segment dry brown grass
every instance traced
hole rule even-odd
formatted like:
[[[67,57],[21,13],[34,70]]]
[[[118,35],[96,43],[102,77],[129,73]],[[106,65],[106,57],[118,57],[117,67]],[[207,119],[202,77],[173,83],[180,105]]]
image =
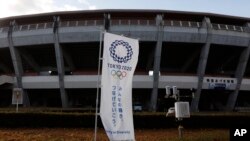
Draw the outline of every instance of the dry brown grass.
[[[34,129],[20,128],[15,129],[0,129],[0,141],[93,141],[93,129],[73,128],[42,128]],[[191,130],[185,129],[184,134],[184,141],[229,141],[229,131],[225,129],[199,129]],[[178,133],[177,129],[135,129],[136,140],[139,141],[178,141]],[[97,136],[98,141],[109,141],[103,129],[99,129],[98,132],[98,138]]]

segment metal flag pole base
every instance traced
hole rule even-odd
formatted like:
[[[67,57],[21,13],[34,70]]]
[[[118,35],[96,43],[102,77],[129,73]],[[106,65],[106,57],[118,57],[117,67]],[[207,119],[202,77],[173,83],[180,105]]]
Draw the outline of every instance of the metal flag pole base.
[[[179,125],[178,128],[179,135],[179,139],[182,140],[183,136],[183,129],[184,129],[182,125]]]
[[[179,123],[178,127],[179,139],[182,140],[183,138],[183,131],[184,127],[182,125],[182,118],[178,118],[178,123]]]
[[[17,99],[16,108],[16,113],[18,113],[18,101]]]

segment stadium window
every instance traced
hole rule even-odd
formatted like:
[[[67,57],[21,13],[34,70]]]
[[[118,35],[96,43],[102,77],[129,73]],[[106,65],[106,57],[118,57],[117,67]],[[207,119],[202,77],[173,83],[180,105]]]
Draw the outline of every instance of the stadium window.
[[[211,79],[211,82],[214,82],[214,79]]]
[[[230,80],[227,80],[227,83],[230,83]]]
[[[234,80],[231,80],[231,83],[234,83]]]
[[[207,79],[207,82],[210,82],[210,79]]]

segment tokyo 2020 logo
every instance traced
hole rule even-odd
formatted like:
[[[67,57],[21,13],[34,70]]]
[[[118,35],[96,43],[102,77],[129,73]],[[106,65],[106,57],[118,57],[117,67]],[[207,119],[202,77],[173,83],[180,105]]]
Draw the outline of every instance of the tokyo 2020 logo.
[[[119,63],[126,63],[130,60],[132,59],[133,52],[132,48],[129,44],[129,43],[122,40],[114,40],[116,41],[112,42],[110,49],[109,47],[110,55],[113,59],[115,61]],[[125,48],[126,50],[126,55],[124,56],[119,56],[116,51],[117,50],[117,46],[121,46]]]

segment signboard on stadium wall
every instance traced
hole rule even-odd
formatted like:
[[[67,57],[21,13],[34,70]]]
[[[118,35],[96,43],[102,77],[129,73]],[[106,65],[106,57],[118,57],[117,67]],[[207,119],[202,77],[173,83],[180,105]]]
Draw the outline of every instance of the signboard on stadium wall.
[[[230,85],[231,84],[223,83],[209,83],[209,89],[211,89],[224,90],[229,89]]]

